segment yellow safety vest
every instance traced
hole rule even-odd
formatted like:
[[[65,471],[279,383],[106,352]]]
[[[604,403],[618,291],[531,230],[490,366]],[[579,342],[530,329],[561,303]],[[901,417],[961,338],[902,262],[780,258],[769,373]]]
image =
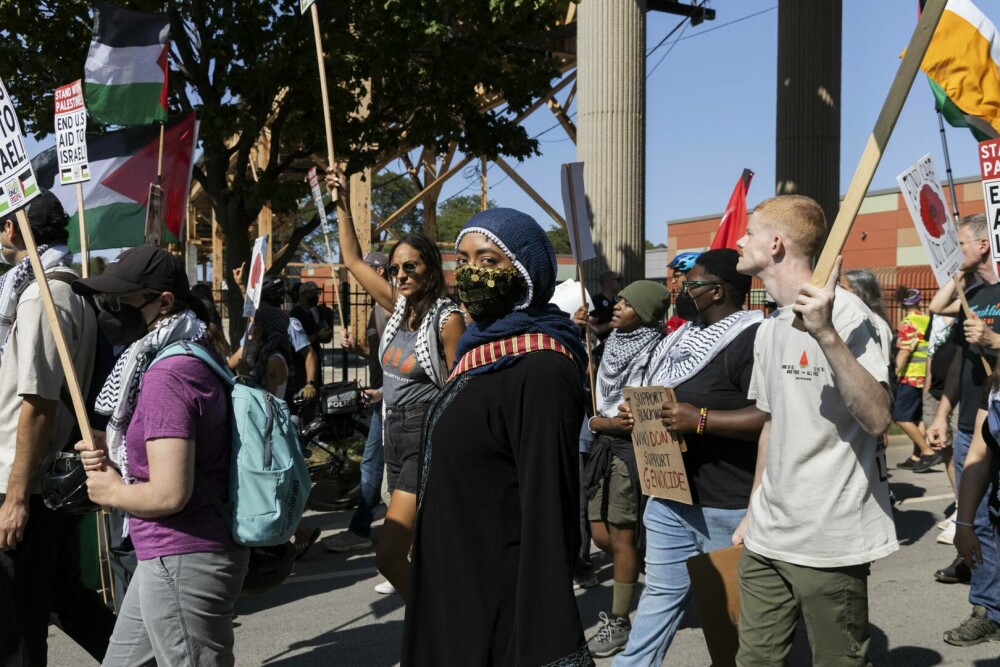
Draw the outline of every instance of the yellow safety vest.
[[[930,320],[930,315],[920,314],[915,313],[905,317],[903,322],[909,322],[917,331],[919,338],[917,346],[910,358],[905,370],[904,378],[925,378],[927,369],[926,367],[928,354],[928,343],[926,337]]]

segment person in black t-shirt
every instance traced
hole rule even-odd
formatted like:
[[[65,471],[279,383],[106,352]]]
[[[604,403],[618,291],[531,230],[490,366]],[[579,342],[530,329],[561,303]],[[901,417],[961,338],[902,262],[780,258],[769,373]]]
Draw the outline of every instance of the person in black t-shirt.
[[[758,437],[767,418],[747,397],[753,366],[755,336],[763,314],[741,310],[752,279],[736,272],[738,253],[728,248],[702,253],[686,276],[676,300],[678,314],[688,322],[661,342],[651,361],[648,385],[674,387],[678,402],[663,404],[662,415],[664,426],[683,435],[688,449],[682,454],[694,505],[650,497],[643,518],[646,538],[646,581],[625,652],[616,660],[616,665],[661,665],[687,605],[690,581],[686,565],[687,558],[732,545],[747,509],[755,472]],[[631,415],[624,406],[620,416],[631,422]]]

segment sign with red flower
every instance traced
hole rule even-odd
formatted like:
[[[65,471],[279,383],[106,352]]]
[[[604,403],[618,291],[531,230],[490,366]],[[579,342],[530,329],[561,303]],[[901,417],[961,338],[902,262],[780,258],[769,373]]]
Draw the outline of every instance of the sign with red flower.
[[[929,153],[897,177],[903,197],[938,283],[942,286],[948,282],[961,265],[962,255],[958,243],[956,229],[930,154]]]

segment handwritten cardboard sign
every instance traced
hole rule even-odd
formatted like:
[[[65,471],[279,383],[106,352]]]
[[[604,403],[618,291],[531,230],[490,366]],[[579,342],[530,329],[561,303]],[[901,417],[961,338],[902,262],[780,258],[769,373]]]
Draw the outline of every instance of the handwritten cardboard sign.
[[[623,388],[623,396],[630,406],[634,420],[632,437],[642,494],[689,504],[693,504],[682,454],[683,441],[679,436],[664,427],[660,417],[661,407],[664,402],[676,400],[672,390],[664,387],[627,387]]]

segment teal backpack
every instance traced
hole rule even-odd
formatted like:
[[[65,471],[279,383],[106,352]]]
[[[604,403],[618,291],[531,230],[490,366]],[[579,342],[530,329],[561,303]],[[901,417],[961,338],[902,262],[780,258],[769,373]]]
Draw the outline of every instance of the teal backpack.
[[[294,532],[303,514],[311,486],[309,471],[303,455],[296,427],[291,418],[287,403],[262,389],[238,383],[232,371],[220,366],[208,351],[196,343],[181,341],[165,347],[152,363],[174,356],[193,356],[207,365],[227,385],[232,410],[231,459],[229,481],[229,504],[225,505],[197,471],[195,480],[198,488],[208,496],[225,521],[230,524],[235,543],[248,547],[275,546],[287,542]]]

